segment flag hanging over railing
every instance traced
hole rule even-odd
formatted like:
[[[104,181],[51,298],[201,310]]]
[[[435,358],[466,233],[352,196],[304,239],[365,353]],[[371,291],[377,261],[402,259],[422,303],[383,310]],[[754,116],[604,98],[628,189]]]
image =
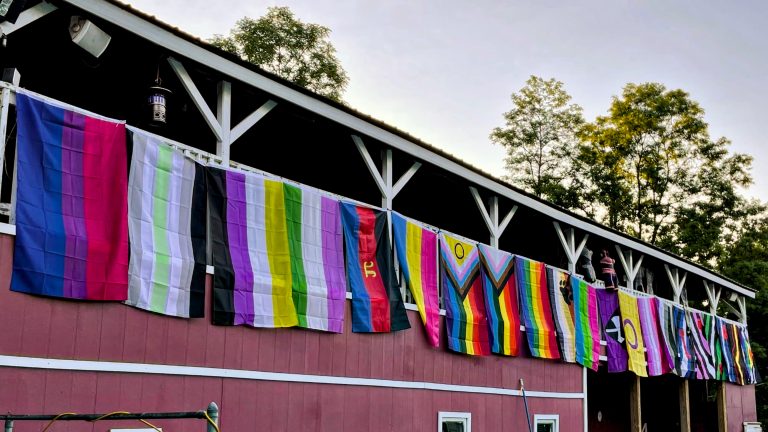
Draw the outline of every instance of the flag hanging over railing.
[[[710,320],[704,321],[705,314],[694,310],[687,310],[686,319],[691,338],[692,345],[695,353],[696,363],[696,379],[716,379],[716,373],[714,351],[714,346],[710,344],[710,340],[707,338],[707,334],[712,334],[712,331],[706,326],[713,326],[714,322]]]
[[[448,345],[451,350],[471,355],[487,355],[491,353],[489,329],[481,278],[478,251],[476,245],[465,242],[441,231],[440,239],[441,274],[448,340]]]
[[[543,263],[531,260],[520,256],[515,256],[515,272],[520,301],[521,319],[524,325],[529,348],[534,357],[553,359],[560,359],[560,354],[557,346],[556,333],[556,328],[552,318],[552,310],[548,291],[545,267]]]
[[[125,124],[89,116],[48,103],[19,91],[16,96],[18,129],[17,142],[18,153],[16,211],[16,232],[11,290],[27,293],[86,300],[127,300],[128,272],[127,169],[128,165]]]
[[[388,332],[406,329],[410,326],[395,274],[388,230],[387,213],[383,211],[360,206],[342,201],[341,209],[346,249],[346,261],[347,277],[352,293],[352,332]]]
[[[569,282],[569,273],[560,269],[546,265],[547,285],[551,304],[553,320],[556,328],[557,336],[556,336],[562,360],[571,363],[576,363],[576,355],[573,294],[572,287]]]
[[[607,366],[608,372],[622,372],[627,370],[628,362],[628,355],[624,345],[624,337],[622,322],[620,312],[618,295],[615,290],[597,289],[598,308],[600,312],[602,333],[606,342],[606,350]]]
[[[571,276],[570,281],[570,285],[573,298],[576,362],[590,369],[597,370],[599,365],[600,345],[600,331],[596,289],[582,279]]]
[[[435,232],[392,211],[392,220],[395,248],[399,264],[409,289],[417,306],[431,346],[435,347],[439,346],[440,308],[438,295],[437,266],[438,255],[437,254],[438,240]]]
[[[658,307],[657,302],[659,301],[654,297],[638,297],[637,302],[640,323],[642,330],[644,344],[646,349],[647,369],[649,376],[658,376],[670,372],[670,360],[667,358],[666,351],[663,346],[659,332]]]
[[[491,345],[492,352],[503,355],[518,356],[520,348],[520,324],[517,289],[514,274],[514,255],[485,245],[479,244],[478,246],[485,301],[490,331]]]
[[[637,297],[620,290],[618,293],[622,324],[622,328],[624,332],[625,344],[628,356],[628,369],[641,377],[648,377],[645,358],[645,349],[638,311]]]
[[[151,136],[137,132],[129,132],[133,148],[129,178],[128,224],[130,239],[129,289],[126,304],[154,312],[172,316],[191,318],[204,316],[206,265],[206,205],[205,168],[179,151]]]

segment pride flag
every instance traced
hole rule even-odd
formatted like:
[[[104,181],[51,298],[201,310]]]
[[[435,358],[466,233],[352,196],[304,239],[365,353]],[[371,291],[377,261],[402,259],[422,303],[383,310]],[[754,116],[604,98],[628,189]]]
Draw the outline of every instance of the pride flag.
[[[16,232],[11,290],[49,296],[89,300],[126,300],[128,281],[127,169],[128,165],[125,124],[89,116],[52,105],[20,91],[17,95],[18,151],[16,217]]]
[[[437,275],[437,234],[431,230],[392,211],[392,220],[395,248],[400,266],[410,291],[418,308],[430,344],[435,347],[439,347],[440,309],[438,298]]]
[[[622,322],[620,312],[618,296],[614,290],[598,289],[596,291],[602,332],[606,341],[606,348],[607,368],[608,372],[622,372],[627,370],[628,360],[628,355],[624,345],[625,340],[622,328]]]
[[[341,206],[342,220],[346,250],[346,260],[347,276],[352,293],[352,332],[391,332],[410,328],[410,326],[394,270],[391,246],[389,241],[387,217],[386,212],[343,202]]]
[[[485,294],[485,302],[489,325],[492,349],[494,353],[505,355],[518,356],[520,347],[520,325],[517,290],[514,275],[514,255],[485,245],[478,244],[479,256],[481,263],[483,286]]]
[[[137,132],[130,132],[133,148],[129,179],[129,196],[128,209],[130,244],[129,287],[127,304],[154,312],[177,317],[200,317],[204,315],[206,269],[206,205],[205,168],[179,151],[151,136]]]
[[[689,310],[686,314],[687,323],[690,333],[693,348],[695,352],[696,364],[696,375],[697,379],[716,379],[716,372],[714,352],[714,346],[710,345],[710,341],[706,335],[713,333],[706,327],[714,325],[713,321],[704,319],[704,314],[698,311],[693,310]]]
[[[746,326],[737,326],[739,341],[739,345],[741,349],[742,357],[741,355],[744,370],[745,384],[754,384],[757,382],[754,364],[754,357],[752,351]]]
[[[735,342],[732,338],[730,328],[733,324],[727,323],[722,319],[716,316],[715,321],[721,356],[722,363],[718,368],[718,379],[725,381],[737,382],[736,367],[734,363],[733,346]]]
[[[654,297],[638,297],[637,302],[638,310],[646,352],[648,376],[657,376],[670,372],[669,362],[666,357],[665,350],[662,345],[659,335],[658,316],[658,300]]]
[[[520,301],[521,317],[524,326],[530,352],[535,357],[551,359],[560,359],[560,354],[557,345],[555,325],[552,319],[550,300],[547,288],[545,267],[543,263],[516,256],[515,261],[515,272]]]
[[[451,350],[471,355],[487,355],[491,353],[489,329],[483,294],[482,280],[479,276],[479,259],[477,247],[473,244],[465,242],[441,231],[440,238],[441,271],[444,305],[446,312],[446,325],[448,337],[448,345]]]
[[[569,273],[560,269],[546,265],[547,283],[552,309],[552,313],[557,334],[557,340],[563,362],[576,363],[576,339],[574,323],[574,293],[569,282]]]
[[[638,313],[637,297],[620,290],[618,296],[626,347],[628,355],[628,368],[638,376],[643,377],[648,377],[646,366],[645,355],[645,349],[642,330]]]
[[[573,299],[573,303],[575,337],[576,362],[590,369],[597,370],[599,365],[600,345],[600,336],[599,315],[597,303],[597,296],[595,288],[582,279],[574,277],[570,277],[570,285]]]

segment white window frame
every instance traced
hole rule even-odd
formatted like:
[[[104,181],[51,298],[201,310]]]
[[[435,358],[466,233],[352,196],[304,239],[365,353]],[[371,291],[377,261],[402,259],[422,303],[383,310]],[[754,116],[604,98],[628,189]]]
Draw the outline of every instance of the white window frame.
[[[443,421],[463,421],[466,426],[465,432],[471,432],[471,413],[463,412],[442,412],[438,412],[437,432],[442,432],[442,427]]]
[[[534,431],[538,430],[537,426],[541,423],[542,424],[552,424],[553,428],[552,432],[559,432],[559,415],[555,414],[534,414]]]

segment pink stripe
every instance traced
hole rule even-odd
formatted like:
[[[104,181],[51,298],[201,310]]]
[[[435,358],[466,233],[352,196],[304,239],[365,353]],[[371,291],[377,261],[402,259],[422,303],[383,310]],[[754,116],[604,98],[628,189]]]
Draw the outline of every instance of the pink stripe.
[[[435,347],[439,346],[439,307],[437,291],[437,248],[436,233],[422,228],[421,255],[421,270],[422,286],[426,312],[426,329],[431,345]]]
[[[128,264],[127,192],[127,157],[125,125],[86,117],[83,150],[84,212],[88,242],[87,247],[86,298],[102,300],[127,300]]]
[[[328,309],[328,331],[342,333],[343,329],[344,307],[346,299],[346,283],[344,269],[340,214],[339,213],[339,202],[327,197],[321,197],[322,226],[323,265],[328,295],[327,303]]]
[[[86,279],[88,251],[88,240],[84,210],[84,198],[83,155],[84,146],[85,116],[69,111],[64,111],[61,145],[61,211],[66,240],[65,245],[63,291],[64,297],[83,299],[87,298],[86,285]]]

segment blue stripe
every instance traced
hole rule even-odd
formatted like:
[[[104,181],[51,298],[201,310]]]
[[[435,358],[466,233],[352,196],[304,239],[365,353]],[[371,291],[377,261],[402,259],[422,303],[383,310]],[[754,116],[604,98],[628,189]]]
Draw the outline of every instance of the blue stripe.
[[[16,233],[11,290],[53,296],[62,296],[66,239],[62,215],[62,151],[61,146],[65,111],[22,94],[17,94],[18,154],[18,170],[16,216]]]
[[[491,330],[491,335],[493,340],[492,351],[499,354],[501,351],[501,346],[500,342],[501,336],[498,328],[500,321],[496,306],[496,302],[498,302],[498,298],[497,296],[491,280],[486,274],[483,274],[483,279],[486,302],[486,312],[488,316],[489,327]]]
[[[359,261],[359,221],[356,206],[342,201],[341,206],[341,211],[346,253],[346,264],[348,283],[351,289],[352,295],[352,332],[372,332],[373,328],[371,318],[370,298],[365,287]]]
[[[406,249],[407,244],[406,237],[407,229],[406,225],[407,221],[402,217],[396,213],[392,212],[391,216],[392,220],[394,240],[394,244],[400,267],[405,277],[406,281],[410,281],[410,273],[407,260]]]

